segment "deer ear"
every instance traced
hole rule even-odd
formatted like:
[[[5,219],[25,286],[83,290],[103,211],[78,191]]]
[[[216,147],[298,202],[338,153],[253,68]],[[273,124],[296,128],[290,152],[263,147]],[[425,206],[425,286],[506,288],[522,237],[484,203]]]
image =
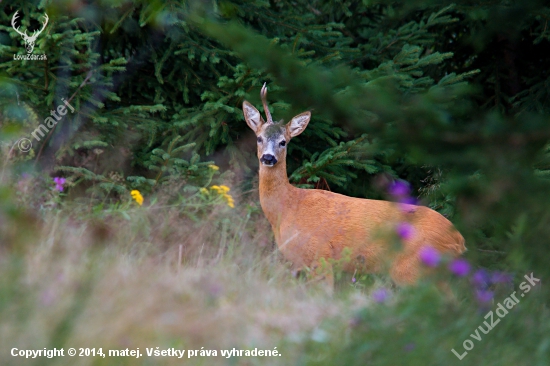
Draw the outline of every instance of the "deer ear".
[[[246,101],[243,101],[243,112],[245,120],[247,124],[256,134],[259,132],[260,128],[264,123],[264,121],[260,113],[253,105]]]
[[[311,112],[307,111],[300,114],[294,117],[286,126],[287,129],[291,137],[293,137],[297,136],[303,132],[307,126],[310,120],[311,116]]]

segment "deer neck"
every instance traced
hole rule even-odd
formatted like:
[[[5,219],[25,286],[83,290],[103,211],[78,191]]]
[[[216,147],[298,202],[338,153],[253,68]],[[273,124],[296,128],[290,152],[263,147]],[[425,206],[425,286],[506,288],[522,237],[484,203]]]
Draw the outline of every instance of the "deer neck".
[[[260,163],[259,178],[259,188],[260,202],[263,210],[268,220],[274,228],[278,227],[278,223],[280,222],[285,209],[293,199],[295,187],[290,184],[287,175],[286,162],[284,160],[272,167],[267,167]]]

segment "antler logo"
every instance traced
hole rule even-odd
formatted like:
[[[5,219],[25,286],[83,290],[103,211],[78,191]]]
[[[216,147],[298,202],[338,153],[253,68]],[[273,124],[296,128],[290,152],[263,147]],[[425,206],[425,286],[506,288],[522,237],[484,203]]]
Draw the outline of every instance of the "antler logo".
[[[15,22],[18,17],[18,11],[13,15],[11,24],[13,28],[16,32],[22,36],[25,43],[25,47],[28,54],[32,53],[34,48],[37,37],[42,33],[48,23],[49,18],[47,14],[44,15],[45,20],[44,20],[42,29],[38,31],[34,31],[31,36],[27,35],[26,29],[24,33],[19,31],[19,27],[16,27]]]

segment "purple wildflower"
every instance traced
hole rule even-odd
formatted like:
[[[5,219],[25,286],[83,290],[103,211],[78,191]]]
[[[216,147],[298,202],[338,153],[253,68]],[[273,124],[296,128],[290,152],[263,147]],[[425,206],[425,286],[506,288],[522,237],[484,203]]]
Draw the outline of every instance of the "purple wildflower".
[[[63,192],[64,188],[63,185],[65,184],[66,180],[65,178],[58,177],[54,177],[56,178],[53,178],[54,183],[56,184],[55,189],[59,191],[59,192]]]
[[[439,264],[441,257],[439,252],[434,248],[430,246],[425,246],[420,250],[419,254],[419,258],[424,264],[425,265],[429,267],[435,267]]]
[[[356,282],[356,278],[354,276],[352,279],[352,283],[355,283]]]
[[[484,303],[490,302],[493,298],[494,293],[492,291],[484,290],[476,290],[476,295],[477,299],[479,302]]]
[[[412,197],[403,197],[399,199],[399,201],[400,203],[406,205],[418,205],[418,201],[416,198]]]
[[[415,230],[414,226],[407,222],[400,222],[396,228],[396,231],[400,238],[404,240],[409,240],[413,238],[415,234]]]
[[[448,267],[451,272],[455,275],[459,277],[463,277],[467,275],[470,271],[470,265],[468,261],[464,259],[459,258],[454,260],[450,263]]]
[[[388,188],[388,193],[393,196],[399,198],[403,198],[407,197],[410,193],[410,188],[408,184],[408,183],[401,181],[393,181]]]
[[[405,345],[404,348],[405,351],[410,352],[413,350],[414,350],[415,346],[416,346],[415,343],[409,343]]]
[[[483,288],[489,285],[490,281],[490,278],[488,273],[484,269],[480,269],[474,273],[471,279],[472,283],[477,287],[479,288]]]
[[[410,186],[407,182],[401,181],[395,181],[389,185],[388,189],[388,193],[392,196],[393,200],[400,204],[400,209],[404,212],[408,212],[415,209],[408,205],[418,205],[418,200],[410,195],[411,191]]]
[[[374,290],[371,295],[374,301],[378,303],[382,303],[388,300],[390,294],[389,293],[385,288],[379,288],[375,290]]]

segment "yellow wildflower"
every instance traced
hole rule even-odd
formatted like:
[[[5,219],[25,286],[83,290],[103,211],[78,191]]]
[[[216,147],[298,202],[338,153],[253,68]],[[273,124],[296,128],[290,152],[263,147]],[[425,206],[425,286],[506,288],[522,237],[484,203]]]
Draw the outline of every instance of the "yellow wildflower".
[[[231,195],[227,194],[225,194],[224,197],[227,201],[228,206],[232,208],[234,208],[235,207],[234,202],[234,201]]]
[[[218,171],[219,169],[219,167],[215,165],[211,164],[207,166],[214,171]]]
[[[233,197],[229,194],[227,193],[231,190],[228,186],[222,185],[220,186],[214,185],[209,188],[213,191],[214,191],[224,199],[227,203],[229,207],[234,208],[235,206]],[[202,188],[201,191],[202,193]]]
[[[226,201],[229,207],[234,208],[234,201],[233,197],[229,194],[225,192],[224,191],[221,195]],[[226,188],[228,188],[227,186]]]
[[[142,205],[144,200],[142,195],[141,194],[138,190],[133,190],[130,192],[132,197],[140,206]]]
[[[205,195],[209,195],[207,194],[209,193],[207,189],[203,187],[204,188],[200,188],[200,190],[201,194]]]

